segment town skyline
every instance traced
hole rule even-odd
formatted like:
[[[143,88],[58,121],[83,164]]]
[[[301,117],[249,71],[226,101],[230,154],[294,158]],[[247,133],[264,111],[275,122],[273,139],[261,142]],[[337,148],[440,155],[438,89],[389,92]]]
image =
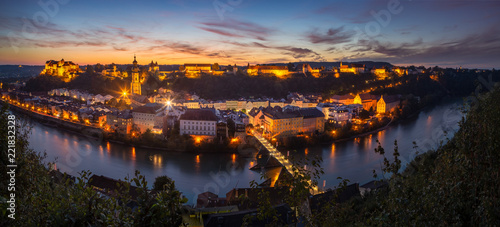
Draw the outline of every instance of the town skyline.
[[[288,3],[251,1],[159,1],[140,3],[127,1],[118,5],[111,2],[90,4],[73,1],[54,1],[35,3],[24,1],[0,3],[5,12],[1,17],[0,48],[0,64],[42,65],[47,60],[70,59],[79,65],[96,64],[130,64],[132,55],[136,54],[142,66],[153,60],[161,65],[171,65],[189,63],[218,63],[222,65],[235,64],[240,65],[296,62],[385,61],[395,65],[416,65],[448,67],[486,68],[499,68],[500,38],[496,28],[500,23],[500,16],[496,14],[500,6],[499,2],[483,1],[468,2],[388,1],[373,1],[333,2],[319,1],[314,4],[298,1]]]

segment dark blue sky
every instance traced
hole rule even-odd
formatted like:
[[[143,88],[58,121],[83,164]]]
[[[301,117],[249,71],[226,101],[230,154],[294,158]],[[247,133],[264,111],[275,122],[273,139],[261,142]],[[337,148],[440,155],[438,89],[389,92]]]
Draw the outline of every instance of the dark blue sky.
[[[365,60],[386,61],[401,65],[414,65],[484,68],[500,67],[500,1],[452,1],[448,0],[428,1],[415,0],[337,1],[305,1],[216,0],[190,1],[173,0],[155,1],[95,1],[53,0],[29,1],[1,1],[0,28],[0,64],[43,64],[46,60],[64,58],[80,64],[111,63],[130,63],[134,52],[142,65],[154,59],[161,64],[175,64],[193,62],[229,64],[264,63],[298,61],[348,61]]]

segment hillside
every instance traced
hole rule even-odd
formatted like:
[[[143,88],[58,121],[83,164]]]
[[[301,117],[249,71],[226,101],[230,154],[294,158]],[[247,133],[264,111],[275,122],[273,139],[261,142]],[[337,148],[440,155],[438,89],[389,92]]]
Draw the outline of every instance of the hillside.
[[[500,90],[498,87],[493,91],[480,97],[478,102],[473,102],[465,117],[460,123],[460,129],[448,143],[435,151],[429,151],[419,156],[411,163],[407,167],[403,173],[399,173],[398,162],[386,163],[386,173],[393,173],[388,188],[358,199],[330,208],[324,217],[317,217],[319,221],[328,226],[335,225],[345,226],[360,225],[423,226],[451,225],[468,226],[488,226],[500,224],[500,133],[500,107],[498,103],[500,96]]]

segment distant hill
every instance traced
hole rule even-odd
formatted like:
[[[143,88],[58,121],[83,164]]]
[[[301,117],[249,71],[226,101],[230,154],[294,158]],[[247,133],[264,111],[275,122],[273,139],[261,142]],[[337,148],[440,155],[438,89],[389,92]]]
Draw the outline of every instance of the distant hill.
[[[44,68],[44,66],[40,66],[14,65],[0,65],[0,77],[1,79],[12,78],[24,78],[33,77],[39,75]]]

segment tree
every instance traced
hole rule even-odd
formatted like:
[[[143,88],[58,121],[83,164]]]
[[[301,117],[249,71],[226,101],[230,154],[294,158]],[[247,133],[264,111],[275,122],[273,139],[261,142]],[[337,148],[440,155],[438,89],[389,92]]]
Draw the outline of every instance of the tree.
[[[364,119],[368,119],[370,117],[370,113],[366,110],[364,109],[359,113],[359,117],[364,120]]]
[[[321,166],[322,158],[318,156],[311,159],[306,158],[301,160],[294,159],[291,155],[289,161],[293,164],[290,170],[291,174],[287,174],[286,176],[282,176],[276,184],[275,187],[280,187],[287,190],[282,190],[280,195],[283,199],[285,203],[289,205],[302,220],[301,221],[308,224],[313,224],[315,221],[308,210],[303,204],[307,204],[307,200],[311,193],[318,190],[318,181],[320,177],[324,172]],[[271,199],[269,193],[263,190],[258,195],[258,200],[259,206],[257,210],[257,218],[260,220],[273,220],[278,226],[283,223],[277,223],[276,211],[272,206],[277,204],[271,204]],[[259,187],[255,180],[250,183],[252,188],[257,188]],[[251,224],[251,216],[245,217],[247,224]],[[261,174],[261,180],[267,180],[265,174]],[[296,218],[295,222],[298,222],[298,217],[294,217]],[[305,167],[306,164],[309,167]]]
[[[184,65],[180,65],[179,67],[179,71],[184,71],[185,70],[185,66]]]
[[[182,225],[181,205],[187,201],[176,189],[173,181],[164,188],[167,189],[156,193],[150,193],[144,176],[136,171],[134,178],[126,178],[116,185],[120,188],[114,192],[112,196],[108,197],[103,196],[91,186],[91,179],[92,173],[88,171],[83,171],[75,178],[53,171],[54,164],[45,160],[46,154],[30,149],[28,141],[29,127],[18,119],[14,119],[20,123],[16,128],[15,146],[17,167],[15,176],[16,184],[15,192],[16,208],[15,219],[7,218],[9,204],[5,202],[0,203],[0,208],[5,216],[0,219],[0,226],[29,226],[42,225],[65,226],[178,226]],[[8,144],[8,121],[16,116],[8,113],[5,104],[0,111],[0,144]],[[0,200],[6,201],[11,198],[8,190],[9,175],[0,173]],[[7,173],[8,157],[7,146],[2,146],[0,156],[0,170]],[[131,186],[135,186],[137,200],[131,198]],[[133,210],[127,205],[137,203],[137,207]]]
[[[218,63],[214,63],[213,66],[213,70],[217,70],[216,71],[220,69],[219,64]]]
[[[112,98],[107,102],[107,106],[108,105],[112,107],[116,107],[116,106],[118,103],[116,98]]]
[[[95,72],[93,66],[89,65],[87,65],[86,68],[86,73],[89,74],[94,74]]]
[[[159,191],[163,190],[167,188],[171,188],[171,186],[173,183],[175,188],[175,186],[174,182],[172,179],[165,175],[161,176],[156,177],[154,184],[153,189]]]

